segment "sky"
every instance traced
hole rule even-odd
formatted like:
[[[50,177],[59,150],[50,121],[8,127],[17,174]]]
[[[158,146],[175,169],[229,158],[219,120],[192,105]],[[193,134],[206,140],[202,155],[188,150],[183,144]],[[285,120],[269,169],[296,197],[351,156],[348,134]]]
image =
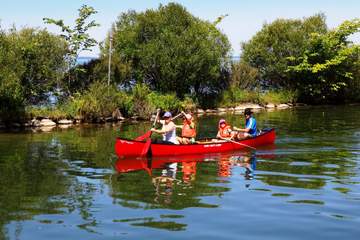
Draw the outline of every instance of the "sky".
[[[232,45],[232,55],[236,56],[240,56],[240,43],[250,40],[252,36],[261,29],[264,23],[270,23],[276,19],[281,18],[286,18],[299,19],[313,15],[320,12],[325,14],[327,18],[327,23],[329,28],[334,28],[344,21],[360,17],[360,0],[190,0],[176,0],[178,1],[158,0],[31,0],[0,0],[0,25],[2,29],[7,29],[14,25],[18,28],[25,27],[34,27],[47,28],[50,32],[59,33],[58,28],[44,24],[42,18],[47,17],[58,19],[64,19],[66,24],[72,24],[77,16],[77,10],[81,5],[86,4],[94,7],[99,12],[91,18],[96,20],[101,26],[90,32],[91,36],[99,41],[103,41],[112,24],[121,13],[129,10],[144,11],[149,8],[155,9],[161,4],[165,5],[170,2],[176,2],[182,4],[190,12],[195,16],[205,20],[214,21],[218,16],[228,14],[228,15],[218,26],[221,31],[227,35]],[[92,56],[96,57],[99,53],[99,49],[95,48],[92,52],[84,52],[79,55],[83,56]],[[360,34],[358,33],[351,37],[352,42],[360,43]]]

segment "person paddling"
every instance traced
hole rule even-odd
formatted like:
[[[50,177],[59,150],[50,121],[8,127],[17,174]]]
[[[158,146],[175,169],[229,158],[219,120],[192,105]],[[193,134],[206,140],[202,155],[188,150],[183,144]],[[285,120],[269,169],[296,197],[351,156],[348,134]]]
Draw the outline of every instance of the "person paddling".
[[[225,120],[226,119],[220,119],[218,126],[218,130],[217,137],[219,139],[231,139],[235,137],[235,133],[232,130],[230,124],[229,126]]]
[[[158,122],[162,124],[162,126],[161,130],[158,130],[154,128],[151,129],[152,132],[158,133],[163,135],[163,137],[162,142],[165,143],[178,144],[177,140],[176,139],[176,126],[172,120],[172,114],[169,112],[165,112],[163,116],[163,119],[165,120],[158,120]]]
[[[250,108],[246,108],[244,112],[245,120],[245,129],[234,127],[234,130],[238,131],[237,137],[238,139],[242,139],[246,138],[255,137],[257,133],[257,125],[256,120],[252,115],[253,113]]]
[[[181,137],[177,137],[177,141],[181,144],[186,144],[195,143],[196,131],[196,126],[193,117],[190,113],[185,114],[185,112],[182,112],[184,117],[183,124],[184,125],[178,125],[175,127],[183,129],[182,130]]]

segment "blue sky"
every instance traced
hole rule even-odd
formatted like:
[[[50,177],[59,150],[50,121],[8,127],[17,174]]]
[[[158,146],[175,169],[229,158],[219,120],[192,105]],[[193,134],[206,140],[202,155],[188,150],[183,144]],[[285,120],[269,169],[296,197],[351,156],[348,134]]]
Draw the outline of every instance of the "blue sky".
[[[219,16],[223,14],[229,14],[219,25],[219,28],[228,36],[233,48],[233,55],[240,55],[240,42],[247,41],[259,30],[265,22],[269,23],[278,18],[301,18],[310,16],[316,13],[322,12],[326,14],[327,18],[327,23],[330,28],[335,27],[345,20],[360,17],[360,0],[191,0],[178,0],[177,2],[183,5],[193,14],[201,19],[213,21]],[[71,24],[77,15],[77,9],[83,4],[87,4],[93,6],[98,12],[93,18],[102,25],[90,34],[101,42],[105,37],[107,32],[112,24],[120,13],[132,9],[139,11],[143,11],[148,8],[157,8],[160,4],[164,4],[175,1],[135,0],[34,0],[0,0],[0,23],[2,27],[6,29],[15,24],[18,28],[23,26],[40,27],[46,27],[53,32],[57,32],[56,28],[43,24],[42,17],[48,17],[59,19],[64,19],[66,23]],[[93,52],[85,52],[80,55],[84,56],[96,56],[99,50],[95,48]],[[355,42],[360,44],[360,36],[357,34],[351,38]]]

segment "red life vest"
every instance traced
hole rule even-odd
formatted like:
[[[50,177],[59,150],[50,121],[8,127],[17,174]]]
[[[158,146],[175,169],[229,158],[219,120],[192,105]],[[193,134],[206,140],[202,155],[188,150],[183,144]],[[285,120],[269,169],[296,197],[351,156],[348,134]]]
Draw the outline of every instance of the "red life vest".
[[[224,138],[228,138],[231,137],[231,132],[228,130],[231,129],[231,126],[226,124],[222,129],[219,125],[219,129],[220,137]]]
[[[195,127],[193,128],[190,127],[190,126],[192,123],[192,121],[184,120],[183,124],[182,133],[182,137],[192,138],[196,137],[196,131]]]

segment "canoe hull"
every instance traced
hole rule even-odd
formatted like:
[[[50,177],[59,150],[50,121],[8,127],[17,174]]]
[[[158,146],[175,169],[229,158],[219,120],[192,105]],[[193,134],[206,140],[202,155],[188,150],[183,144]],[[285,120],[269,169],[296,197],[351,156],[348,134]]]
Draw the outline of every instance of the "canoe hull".
[[[152,156],[172,156],[213,153],[235,151],[245,149],[249,149],[246,145],[253,147],[263,146],[275,143],[276,134],[274,129],[272,129],[256,137],[243,140],[239,142],[241,144],[230,142],[219,142],[204,144],[177,145],[169,144],[151,144],[150,149]],[[117,137],[115,145],[115,150],[116,154],[120,157],[144,157],[143,150],[145,146],[145,142],[141,141],[137,141],[118,138]]]

